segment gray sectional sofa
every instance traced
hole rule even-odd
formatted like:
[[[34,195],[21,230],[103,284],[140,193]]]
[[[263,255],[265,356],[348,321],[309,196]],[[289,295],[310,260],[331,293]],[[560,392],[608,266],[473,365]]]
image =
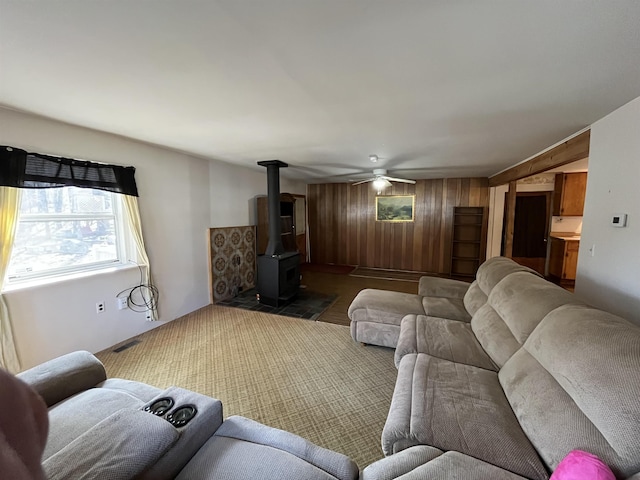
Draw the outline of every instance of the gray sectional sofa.
[[[362,480],[421,479],[434,480],[457,479],[548,479],[550,474],[572,449],[585,450],[600,457],[620,479],[640,476],[640,328],[623,319],[583,304],[572,294],[503,258],[487,260],[478,272],[476,282],[467,287],[432,277],[421,286],[421,294],[426,293],[426,282],[437,300],[437,309],[426,313],[431,306],[428,294],[424,295],[425,313],[408,312],[400,321],[395,356],[398,375],[388,417],[382,433],[382,448],[387,457],[365,468],[361,476]],[[468,321],[460,316],[447,319],[443,311],[460,309],[460,299],[469,316]],[[361,306],[355,306],[352,321],[368,323]],[[385,316],[378,304],[372,324]],[[395,324],[398,310],[389,314]]]
[[[199,480],[217,479],[240,480],[251,478],[271,479],[356,480],[359,474],[358,466],[344,455],[324,449],[288,432],[269,427],[243,417],[233,416],[223,421],[222,405],[219,400],[176,387],[163,390],[142,383],[120,379],[108,379],[100,361],[88,352],[75,352],[45,363],[17,376],[41,395],[48,408],[49,431],[41,464],[48,479],[162,479]],[[192,418],[184,423],[191,412]]]
[[[495,257],[482,264],[478,270],[475,280],[471,283],[450,279],[425,276],[420,279],[417,294],[412,294],[373,289],[364,289],[355,297],[348,310],[352,339],[362,343],[395,348],[400,334],[400,325],[405,316],[409,314],[443,318],[465,322],[469,322],[476,310],[486,303],[488,296],[495,285],[507,275],[517,272],[527,272],[533,275],[539,275],[534,271],[503,257]]]

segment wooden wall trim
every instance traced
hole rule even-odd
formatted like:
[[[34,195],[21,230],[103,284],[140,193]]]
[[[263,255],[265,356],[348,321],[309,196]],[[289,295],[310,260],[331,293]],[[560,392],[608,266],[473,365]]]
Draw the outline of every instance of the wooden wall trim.
[[[515,220],[515,212],[517,192],[517,181],[513,181],[509,182],[509,189],[507,193],[505,205],[506,209],[505,228],[505,243],[504,256],[510,258],[512,257],[513,249],[513,243]]]
[[[590,133],[590,129],[535,157],[524,163],[515,166],[503,172],[489,178],[489,186],[493,187],[501,185],[523,178],[540,173],[576,161],[589,157]]]

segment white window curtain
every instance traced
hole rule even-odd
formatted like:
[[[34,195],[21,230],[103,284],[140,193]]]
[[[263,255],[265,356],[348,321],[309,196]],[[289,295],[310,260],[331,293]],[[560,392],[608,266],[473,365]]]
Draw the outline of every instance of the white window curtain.
[[[20,372],[21,367],[15,346],[11,321],[7,304],[1,292],[3,287],[9,264],[18,220],[21,194],[21,190],[16,188],[0,186],[0,366],[12,373]]]
[[[138,263],[144,267],[144,283],[148,286],[153,286],[149,259],[145,249],[138,203],[138,198],[130,195],[123,195],[123,202],[125,206],[126,216],[132,237],[134,238],[137,249]],[[159,319],[156,299],[154,298],[150,304],[151,320],[156,321]]]

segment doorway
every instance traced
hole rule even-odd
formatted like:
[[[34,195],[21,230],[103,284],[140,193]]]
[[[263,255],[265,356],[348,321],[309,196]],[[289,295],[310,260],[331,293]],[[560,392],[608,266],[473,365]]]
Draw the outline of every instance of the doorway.
[[[550,220],[550,210],[551,192],[517,192],[516,198],[512,259],[517,262],[534,270],[544,276],[546,262]],[[505,225],[503,224],[502,254],[504,254],[504,231]]]

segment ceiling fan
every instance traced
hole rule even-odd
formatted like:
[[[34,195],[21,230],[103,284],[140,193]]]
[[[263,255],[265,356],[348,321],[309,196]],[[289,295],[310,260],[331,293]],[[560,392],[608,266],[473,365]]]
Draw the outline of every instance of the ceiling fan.
[[[391,177],[387,176],[387,169],[374,169],[373,172],[374,177],[364,180],[353,183],[352,185],[358,185],[363,184],[369,182],[373,182],[373,186],[377,191],[378,194],[380,194],[382,190],[392,185],[391,182],[398,182],[411,184],[415,184],[417,182],[414,180]]]

